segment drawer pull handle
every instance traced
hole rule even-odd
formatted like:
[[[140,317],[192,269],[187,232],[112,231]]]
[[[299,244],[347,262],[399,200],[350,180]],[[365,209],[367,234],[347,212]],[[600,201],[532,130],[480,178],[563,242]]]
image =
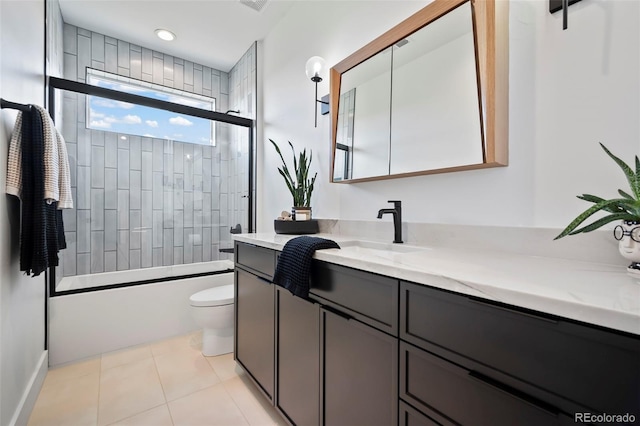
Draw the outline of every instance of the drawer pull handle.
[[[279,290],[281,291],[285,291],[292,295],[295,299],[298,299],[304,302],[314,305],[320,305],[320,303],[313,299],[307,297],[307,298],[296,295],[291,293],[290,291],[283,287],[278,286],[277,288],[281,289]]]
[[[469,371],[468,376],[487,386],[506,394],[538,409],[552,416],[557,417],[559,414],[559,410],[553,406],[501,383],[484,375],[475,371]]]
[[[514,314],[523,316],[538,320],[544,321],[550,323],[557,324],[558,322],[556,320],[542,316],[533,314],[532,313],[524,312],[514,309],[489,302],[472,298],[466,298],[470,301],[477,304],[500,310]]]
[[[265,278],[259,276],[255,276],[257,279],[265,283],[266,284],[271,285],[272,283],[271,281]]]
[[[349,320],[353,319],[353,317],[334,308],[324,305],[322,305],[322,308],[327,311],[334,314],[347,320]]]

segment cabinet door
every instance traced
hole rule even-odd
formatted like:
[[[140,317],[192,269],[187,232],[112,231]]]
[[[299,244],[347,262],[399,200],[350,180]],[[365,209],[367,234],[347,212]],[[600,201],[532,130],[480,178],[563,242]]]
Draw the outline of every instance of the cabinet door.
[[[397,339],[380,331],[352,319],[346,318],[339,313],[330,312],[322,308],[321,312],[322,354],[323,399],[322,403],[323,423],[329,426],[355,425],[380,426],[396,425],[398,412],[397,360],[398,348]]]
[[[292,295],[288,290],[276,287],[277,309],[277,391],[276,406],[293,424],[308,426],[319,425],[320,419],[320,326],[319,305]]]
[[[440,423],[439,423],[415,409],[402,401],[400,401],[399,406],[399,426],[440,426]]]
[[[275,314],[274,285],[267,281],[237,267],[235,271],[236,295],[236,340],[235,357],[260,387],[269,400],[273,400],[274,382],[274,346]]]

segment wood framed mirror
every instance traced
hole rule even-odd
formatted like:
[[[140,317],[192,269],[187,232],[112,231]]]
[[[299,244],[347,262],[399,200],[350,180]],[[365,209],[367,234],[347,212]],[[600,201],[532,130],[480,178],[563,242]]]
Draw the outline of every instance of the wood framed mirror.
[[[430,4],[340,62],[330,69],[330,97],[332,156],[330,181],[348,183],[503,166],[508,165],[508,0],[435,0]]]

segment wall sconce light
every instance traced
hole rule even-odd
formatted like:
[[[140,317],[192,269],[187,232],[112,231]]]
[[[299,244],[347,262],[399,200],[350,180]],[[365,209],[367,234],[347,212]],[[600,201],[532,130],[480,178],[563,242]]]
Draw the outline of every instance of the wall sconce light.
[[[322,81],[322,77],[321,76],[324,71],[326,66],[324,59],[318,56],[312,56],[306,63],[305,69],[307,77],[313,82],[315,83],[315,111],[314,115],[315,119],[315,127],[317,127],[317,107],[318,103],[323,104],[322,113],[323,115],[328,113],[328,108],[325,113],[324,105],[329,105],[328,101],[323,100],[328,97],[326,96],[321,99],[318,99],[318,83]]]
[[[566,30],[568,26],[568,7],[573,4],[582,0],[549,0],[549,12],[552,14],[558,11],[563,10],[563,30]]]

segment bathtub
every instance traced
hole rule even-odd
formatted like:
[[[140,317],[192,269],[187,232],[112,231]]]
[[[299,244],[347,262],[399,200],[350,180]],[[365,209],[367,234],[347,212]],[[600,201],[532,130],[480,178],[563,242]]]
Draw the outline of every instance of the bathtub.
[[[97,356],[104,353],[188,333],[199,328],[193,320],[190,312],[189,297],[199,290],[234,283],[233,263],[227,260],[222,261],[96,274],[63,278],[56,289],[61,292],[61,284],[69,290],[100,286],[100,291],[84,291],[59,294],[49,299],[49,366],[57,366]],[[134,282],[138,285],[122,286]]]
[[[63,277],[56,286],[56,292],[65,292],[83,290],[90,288],[107,288],[134,284],[176,280],[179,278],[218,273],[227,270],[233,270],[233,262],[228,260],[214,261],[139,269]]]

